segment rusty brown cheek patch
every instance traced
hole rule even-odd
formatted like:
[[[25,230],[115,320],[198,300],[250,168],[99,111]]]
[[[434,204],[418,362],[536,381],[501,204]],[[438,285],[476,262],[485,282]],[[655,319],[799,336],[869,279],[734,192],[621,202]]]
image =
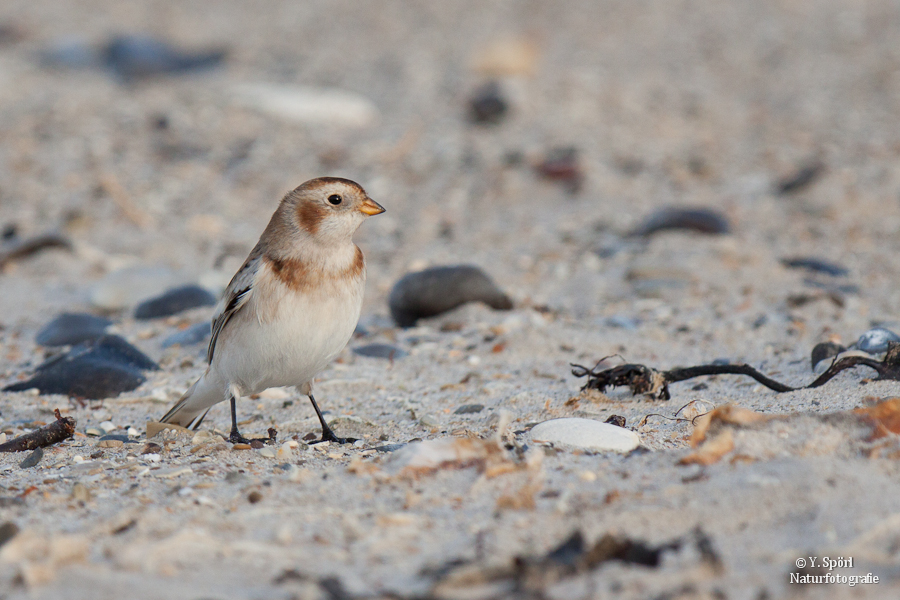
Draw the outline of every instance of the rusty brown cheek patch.
[[[344,279],[355,279],[361,275],[365,267],[364,257],[361,250],[357,247],[354,261],[345,269],[324,271],[320,269],[310,269],[308,264],[301,260],[266,257],[273,274],[277,279],[293,290],[298,291],[307,291],[314,288]]]
[[[317,232],[321,223],[326,216],[326,208],[315,203],[309,202],[299,202],[297,209],[298,219],[300,227],[306,231],[309,235],[315,235]]]

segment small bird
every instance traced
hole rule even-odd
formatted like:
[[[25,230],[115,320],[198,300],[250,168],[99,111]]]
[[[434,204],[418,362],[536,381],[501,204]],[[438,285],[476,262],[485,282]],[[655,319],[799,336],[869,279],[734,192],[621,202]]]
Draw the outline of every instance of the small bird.
[[[352,440],[337,437],[326,422],[312,393],[312,380],[346,346],[359,320],[366,277],[364,254],[351,238],[365,218],[385,212],[384,208],[369,197],[361,186],[345,178],[323,177],[308,181],[285,195],[253,250],[229,283],[215,313],[207,356],[209,367],[160,421],[197,429],[211,407],[226,399],[230,400],[232,425],[229,439],[233,443],[248,443],[237,428],[236,399],[273,387],[296,386],[300,392],[308,396],[322,426],[322,441],[345,443]]]

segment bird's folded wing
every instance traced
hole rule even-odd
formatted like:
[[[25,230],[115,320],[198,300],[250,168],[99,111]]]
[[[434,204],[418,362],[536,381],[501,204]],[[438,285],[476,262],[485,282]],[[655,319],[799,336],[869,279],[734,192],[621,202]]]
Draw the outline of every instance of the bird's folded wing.
[[[217,313],[213,319],[211,337],[207,354],[207,360],[211,365],[216,345],[219,335],[230,320],[250,299],[261,262],[261,255],[255,249],[232,279],[225,291]]]

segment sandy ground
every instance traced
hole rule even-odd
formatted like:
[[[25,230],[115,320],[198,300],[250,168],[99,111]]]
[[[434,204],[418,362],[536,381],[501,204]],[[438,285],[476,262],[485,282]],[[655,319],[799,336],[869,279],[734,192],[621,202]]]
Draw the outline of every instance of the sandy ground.
[[[180,327],[210,319],[206,308],[147,323],[116,312],[116,329],[164,367],[133,393],[83,406],[62,397],[0,392],[0,425],[12,438],[61,407],[77,420],[79,436],[48,450],[38,468],[19,469],[23,455],[0,455],[0,523],[13,522],[20,532],[0,550],[0,598],[278,598],[423,597],[671,598],[896,597],[900,592],[900,467],[889,451],[877,452],[859,420],[823,416],[898,394],[897,382],[870,382],[871,370],[848,371],[820,390],[776,394],[737,376],[676,384],[665,403],[618,393],[581,395],[568,366],[614,354],[662,368],[731,359],[795,384],[811,381],[810,349],[828,338],[848,344],[874,324],[899,327],[900,223],[900,9],[892,2],[378,2],[74,2],[6,0],[0,17],[22,33],[0,48],[0,224],[15,223],[22,236],[60,228],[75,241],[75,252],[48,251],[7,265],[0,275],[0,383],[16,382],[47,354],[33,342],[37,330],[62,310],[92,310],[91,295],[109,274],[125,267],[164,267],[172,280],[222,284],[251,248],[282,194],[310,177],[329,174],[358,180],[389,212],[365,223],[356,239],[367,255],[369,278],[362,321],[370,335],[350,343],[390,342],[411,353],[395,362],[356,356],[348,349],[317,381],[318,398],[341,432],[363,438],[359,446],[304,446],[276,458],[189,436],[169,438],[156,462],[141,453],[145,421],[157,418],[204,369],[202,346],[162,349],[162,340]],[[505,449],[509,469],[449,468],[409,478],[395,471],[380,446],[420,439],[494,436],[503,410],[513,418],[507,441],[521,449],[528,425],[558,416],[625,416],[646,450],[627,455]],[[121,85],[101,70],[55,71],[38,66],[38,51],[73,34],[96,44],[119,32],[149,32],[189,47],[227,46],[227,66],[207,73]],[[515,557],[545,555],[576,530],[591,544],[606,533],[654,545],[683,540],[656,568],[615,562],[518,592],[481,575],[437,583],[454,560],[507,569]],[[407,330],[393,328],[385,302],[392,284],[410,269],[463,262],[482,266],[517,303],[508,313],[472,304]],[[361,127],[293,122],[237,101],[237,85],[261,82],[335,88],[362,95],[379,109],[376,121]],[[663,418],[691,401],[690,416],[729,401],[767,414],[796,415],[733,432],[736,450],[711,466],[681,466],[693,425]],[[496,42],[522,48],[501,82],[512,106],[507,120],[493,128],[466,123],[466,99],[486,78],[484,62]],[[247,434],[275,426],[284,440],[317,431],[309,404],[293,390],[278,390],[241,404]],[[730,236],[666,232],[638,242],[624,235],[659,207],[673,204],[715,208],[732,222]],[[853,557],[853,566],[832,573],[880,577],[878,585],[790,585],[798,557]],[[537,177],[529,165],[559,145],[577,147],[586,179],[578,194]],[[827,286],[854,285],[858,291],[828,293],[779,261],[795,255],[832,260],[850,269],[847,278],[812,277]],[[138,443],[103,449],[84,431],[104,421],[139,430]],[[824,175],[794,195],[776,195],[773,183],[816,159],[825,165]],[[226,430],[227,410],[213,409],[203,428]],[[698,526],[712,544],[716,561],[690,541]],[[455,414],[456,407],[483,403],[480,414]]]

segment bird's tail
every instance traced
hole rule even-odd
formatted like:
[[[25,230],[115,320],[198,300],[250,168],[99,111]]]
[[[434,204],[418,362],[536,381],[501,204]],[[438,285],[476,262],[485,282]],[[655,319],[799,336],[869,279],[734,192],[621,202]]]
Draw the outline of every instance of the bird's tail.
[[[224,387],[216,384],[214,376],[208,371],[190,387],[173,407],[161,418],[159,422],[179,425],[191,429],[197,429],[205,417],[210,407],[224,400],[225,396]]]

